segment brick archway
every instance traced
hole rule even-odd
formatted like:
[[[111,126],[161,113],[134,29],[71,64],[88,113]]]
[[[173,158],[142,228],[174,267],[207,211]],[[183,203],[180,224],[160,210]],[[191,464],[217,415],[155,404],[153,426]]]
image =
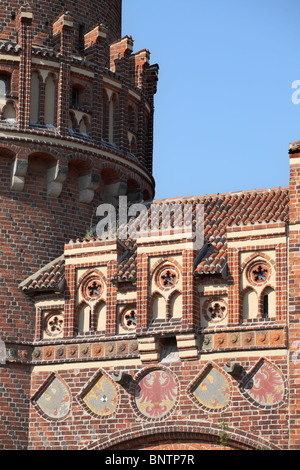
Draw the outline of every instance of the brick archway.
[[[104,438],[87,446],[82,450],[107,450],[111,451],[136,450],[183,450],[187,451],[200,450],[262,450],[266,449],[281,450],[277,447],[271,446],[269,442],[252,435],[250,435],[236,431],[228,430],[227,442],[226,446],[221,445],[220,438],[220,428],[216,425],[206,422],[192,422],[188,425],[183,425],[173,422],[169,422],[165,424],[158,423],[156,424],[147,424],[134,426],[127,431],[123,430],[113,434],[108,438]]]

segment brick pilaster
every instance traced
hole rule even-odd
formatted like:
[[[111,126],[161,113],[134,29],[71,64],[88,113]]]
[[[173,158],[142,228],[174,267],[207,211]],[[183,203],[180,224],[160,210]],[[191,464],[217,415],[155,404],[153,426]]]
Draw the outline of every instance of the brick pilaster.
[[[32,43],[32,23],[33,15],[31,10],[28,6],[24,6],[20,10],[18,17],[17,27],[18,31],[18,40],[21,50],[19,73],[19,98],[18,119],[19,129],[25,129],[29,128],[30,118],[30,103],[31,81],[31,65]]]
[[[240,310],[240,295],[239,288],[240,284],[239,261],[239,250],[232,248],[228,248],[228,309],[229,313],[228,318],[228,324],[231,325],[235,324],[239,324],[241,315]]]
[[[147,87],[146,94],[148,102],[150,106],[150,110],[149,114],[148,119],[145,124],[146,129],[145,146],[145,157],[144,155],[145,164],[149,172],[152,174],[153,168],[153,147],[154,113],[154,96],[157,90],[159,66],[155,64],[148,67],[147,70]]]
[[[57,128],[60,134],[65,136],[68,135],[68,124],[70,100],[70,83],[71,61],[73,26],[73,22],[69,13],[65,13],[59,17],[57,21],[53,25],[53,36],[55,40],[59,42],[60,56],[60,67],[58,87],[57,119]]]
[[[182,307],[182,325],[183,329],[192,329],[197,325],[196,316],[200,315],[194,315],[194,296],[195,292],[194,285],[193,266],[194,258],[194,252],[191,250],[187,250],[183,252],[182,283],[183,300]]]
[[[142,90],[142,94],[138,109],[138,122],[137,145],[137,155],[141,163],[145,166],[145,146],[147,139],[147,135],[148,129],[146,129],[146,117],[145,113],[146,105],[146,100],[145,95],[147,82],[146,81],[146,71],[149,66],[149,62],[150,54],[148,50],[145,49],[134,55],[135,85]]]
[[[128,133],[128,89],[130,74],[130,59],[133,49],[133,41],[131,37],[126,36],[119,41],[114,43],[110,47],[110,66],[111,70],[122,76],[122,88],[119,94],[119,101],[117,121],[115,124],[115,140],[121,151],[126,154],[129,150]]]
[[[290,375],[289,379],[290,387],[290,450],[294,450],[299,449],[300,421],[300,384],[299,380],[300,362],[300,294],[299,290],[300,278],[300,244],[299,246],[300,233],[300,153],[291,155],[290,162],[290,194],[289,223],[289,260],[288,305],[289,327],[289,369]]]
[[[85,52],[89,61],[93,63],[94,72],[93,89],[92,112],[92,117],[91,136],[95,144],[100,144],[101,142],[103,119],[103,72],[106,62],[108,54],[107,35],[106,29],[101,25],[99,25],[84,36],[85,48]]]
[[[276,320],[287,322],[287,294],[288,290],[287,281],[288,277],[287,254],[287,248],[286,244],[281,244],[276,247],[276,268],[277,266],[276,275],[276,287],[277,285],[276,294]]]
[[[75,321],[74,314],[76,307],[76,269],[74,265],[66,265],[65,276],[66,290],[65,299],[65,303],[64,314],[65,318],[64,331],[64,337],[69,338],[74,337],[75,331]]]
[[[148,257],[146,254],[139,254],[138,252],[137,257],[137,321],[136,327],[137,335],[148,329],[150,318],[151,313],[149,313],[149,286],[150,278],[149,280]]]
[[[107,290],[106,313],[106,335],[115,335],[117,332],[117,307],[116,309],[117,301],[117,286],[110,281],[117,269],[117,260],[113,260],[108,262],[107,267],[107,277],[108,281],[107,286]]]

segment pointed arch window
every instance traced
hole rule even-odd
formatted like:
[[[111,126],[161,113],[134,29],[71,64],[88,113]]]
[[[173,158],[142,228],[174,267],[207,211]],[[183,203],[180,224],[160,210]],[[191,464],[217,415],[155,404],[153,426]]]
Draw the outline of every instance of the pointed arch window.
[[[96,306],[95,310],[95,314],[96,330],[98,332],[105,333],[106,327],[106,303],[103,301],[102,301]]]
[[[0,98],[4,98],[10,95],[11,91],[11,80],[10,75],[6,74],[0,73]]]
[[[38,72],[33,72],[31,76],[31,83],[30,104],[30,123],[32,124],[36,124],[39,122],[40,100],[40,81]]]
[[[55,76],[53,74],[49,74],[45,82],[45,122],[46,126],[51,127],[56,127],[56,117],[57,95],[57,88]]]
[[[261,305],[262,310],[261,313],[261,317],[265,319],[275,317],[276,314],[275,309],[275,292],[273,288],[271,287],[267,287],[265,288],[262,294]]]

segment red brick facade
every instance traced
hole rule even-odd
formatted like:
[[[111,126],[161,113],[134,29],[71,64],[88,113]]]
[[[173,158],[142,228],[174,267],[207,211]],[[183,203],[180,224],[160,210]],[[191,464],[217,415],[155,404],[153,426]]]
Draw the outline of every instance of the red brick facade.
[[[181,450],[259,449],[290,450],[299,449],[299,292],[299,179],[300,163],[299,142],[290,148],[291,178],[290,187],[183,199],[154,201],[155,184],[152,175],[153,113],[159,66],[149,64],[150,53],[145,49],[134,54],[132,37],[121,37],[121,1],[64,2],[65,8],[56,0],[47,8],[39,1],[22,7],[11,0],[0,15],[0,85],[5,91],[0,98],[1,246],[2,264],[0,282],[0,339],[5,345],[5,359],[0,364],[0,449]],[[154,206],[162,212],[151,236],[123,238],[121,226],[118,237],[104,240],[96,236],[97,209],[102,203],[118,204],[119,196],[126,196],[129,203],[144,201],[147,211],[139,216],[138,225],[142,225]],[[187,207],[195,225],[200,222],[195,215],[200,205],[203,209],[203,242],[201,246],[173,225],[167,237],[162,227],[169,209],[173,210],[172,224],[182,209]]]

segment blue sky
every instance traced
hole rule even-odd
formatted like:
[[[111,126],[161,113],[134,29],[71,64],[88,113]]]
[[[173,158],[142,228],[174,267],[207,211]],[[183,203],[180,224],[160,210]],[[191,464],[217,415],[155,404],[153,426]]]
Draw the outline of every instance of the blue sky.
[[[122,34],[133,36],[135,53],[144,48],[151,50],[151,64],[158,63],[160,68],[158,90],[155,100],[154,157],[154,175],[156,182],[156,198],[190,196],[285,186],[289,185],[289,143],[300,139],[300,105],[292,104],[292,83],[300,78],[300,31],[299,27],[300,3],[295,0],[123,0],[123,13]]]

